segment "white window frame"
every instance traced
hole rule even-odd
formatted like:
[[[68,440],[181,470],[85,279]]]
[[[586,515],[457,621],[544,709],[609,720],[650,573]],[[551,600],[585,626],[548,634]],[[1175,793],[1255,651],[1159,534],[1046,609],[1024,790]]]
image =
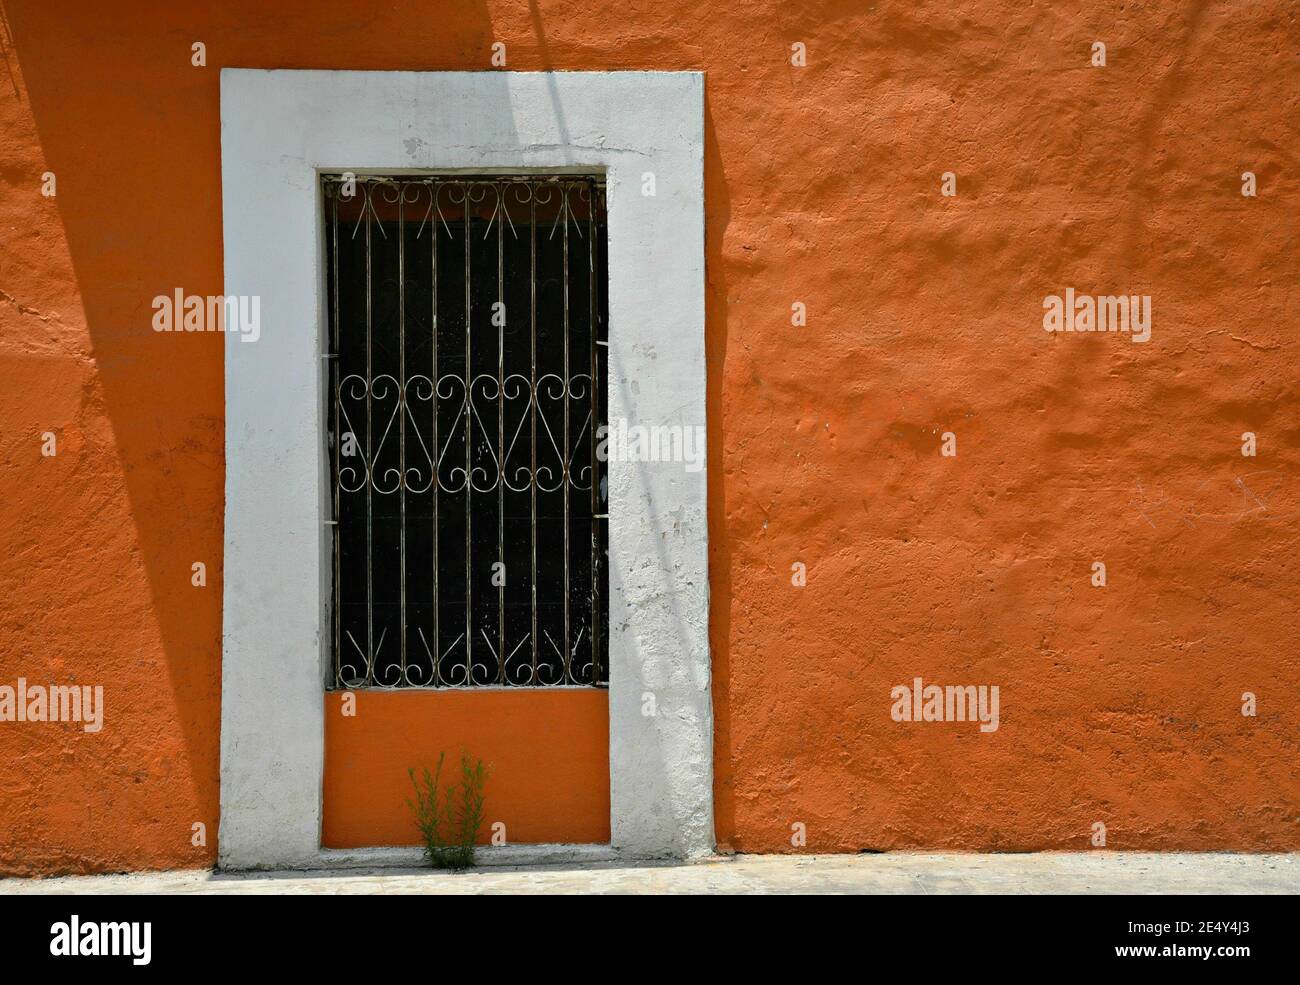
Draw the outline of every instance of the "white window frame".
[[[320,848],[330,586],[325,405],[322,172],[561,170],[607,175],[609,286],[609,420],[696,428],[705,424],[703,141],[703,75],[689,72],[522,73],[279,71],[223,69],[220,80],[225,294],[260,297],[260,338],[226,335],[226,463],[219,865],[229,869],[410,862],[410,851],[340,852]],[[689,471],[683,463],[618,461],[609,461],[609,596],[611,855],[683,857],[709,853],[714,840],[705,470]],[[539,859],[565,856],[548,845],[532,851]],[[502,860],[521,861],[528,854],[497,849]]]

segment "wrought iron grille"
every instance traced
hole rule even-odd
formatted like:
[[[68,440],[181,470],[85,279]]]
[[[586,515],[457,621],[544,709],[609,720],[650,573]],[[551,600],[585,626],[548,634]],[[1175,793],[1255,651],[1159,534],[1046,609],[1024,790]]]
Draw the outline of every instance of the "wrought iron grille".
[[[605,686],[608,679],[606,648],[608,604],[603,587],[607,560],[606,470],[598,448],[607,414],[604,392],[607,308],[605,196],[601,179],[587,176],[378,176],[323,175],[329,330],[328,434],[333,497],[333,687]]]

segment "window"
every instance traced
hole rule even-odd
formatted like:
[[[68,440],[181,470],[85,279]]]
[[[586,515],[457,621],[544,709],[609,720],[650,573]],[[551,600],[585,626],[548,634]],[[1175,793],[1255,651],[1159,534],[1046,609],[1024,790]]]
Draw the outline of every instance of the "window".
[[[605,686],[609,678],[606,653],[607,475],[598,447],[606,420],[606,232],[603,180],[592,175],[358,176],[322,175],[329,347],[327,434],[332,500],[333,687]]]

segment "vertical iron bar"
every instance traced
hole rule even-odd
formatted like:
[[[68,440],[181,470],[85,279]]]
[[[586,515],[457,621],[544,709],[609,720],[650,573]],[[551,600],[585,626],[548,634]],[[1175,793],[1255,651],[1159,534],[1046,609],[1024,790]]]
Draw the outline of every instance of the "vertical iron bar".
[[[530,408],[530,444],[531,466],[530,480],[531,604],[531,637],[532,661],[530,685],[537,684],[539,646],[537,592],[537,381],[536,317],[537,205],[536,198],[539,188],[538,182],[530,182]]]
[[[498,430],[498,561],[501,565],[502,584],[498,590],[498,617],[499,627],[498,665],[497,684],[506,684],[505,661],[506,657],[504,605],[505,585],[508,574],[505,564],[504,523],[504,473],[505,469],[504,424],[504,328],[508,314],[504,300],[504,256],[503,252],[507,185],[503,183],[498,186],[498,208],[501,213],[497,216],[498,238],[498,302],[501,306],[499,313],[498,338]]]
[[[591,620],[589,638],[591,649],[591,685],[599,682],[599,633],[600,589],[598,575],[598,553],[599,475],[597,456],[599,419],[596,294],[596,189],[594,181],[588,184],[589,267],[588,314],[590,361],[591,410],[590,435],[590,487],[591,519],[589,528],[591,556]]]
[[[341,603],[342,599],[341,576],[340,522],[341,518],[340,481],[342,436],[340,430],[340,391],[339,290],[338,205],[341,186],[335,186],[331,200],[332,206],[332,310],[330,374],[331,398],[334,422],[334,468],[332,497],[333,513],[332,538],[334,578],[333,607],[333,637],[335,653],[335,687],[341,685]]]
[[[439,546],[438,512],[439,474],[439,452],[437,406],[438,396],[438,273],[437,269],[438,215],[437,200],[438,186],[436,182],[429,184],[431,195],[431,324],[432,374],[431,379],[432,457],[432,586],[433,596],[432,659],[433,663],[431,681],[435,687],[441,683],[440,666],[438,550]]]
[[[367,462],[366,503],[367,556],[367,668],[365,684],[370,685],[374,679],[375,657],[373,638],[374,601],[373,596],[373,432],[372,409],[373,376],[372,355],[372,222],[374,211],[371,196],[374,188],[367,182],[364,203],[366,213],[366,234],[365,238],[366,262],[366,406],[367,432],[366,454]]]
[[[405,311],[406,280],[405,275],[404,211],[404,183],[397,181],[398,203],[398,216],[397,239],[398,243],[399,359],[398,415],[399,419],[399,531],[400,583],[400,661],[399,686],[409,683],[407,675],[406,517],[406,432]]]
[[[466,405],[465,435],[466,445],[465,559],[466,581],[466,641],[467,659],[465,687],[473,685],[472,664],[472,623],[471,506],[473,489],[472,472],[472,436],[471,419],[473,415],[472,398],[471,329],[471,257],[470,186],[467,182],[464,186],[464,270],[465,292],[465,359]]]
[[[570,508],[569,495],[570,491],[569,444],[571,440],[570,427],[570,400],[571,378],[570,364],[569,261],[569,195],[572,185],[564,184],[561,204],[563,229],[563,373],[564,377],[563,398],[563,502],[564,576],[563,580],[564,640],[563,666],[565,683],[574,683],[571,666],[570,635]]]

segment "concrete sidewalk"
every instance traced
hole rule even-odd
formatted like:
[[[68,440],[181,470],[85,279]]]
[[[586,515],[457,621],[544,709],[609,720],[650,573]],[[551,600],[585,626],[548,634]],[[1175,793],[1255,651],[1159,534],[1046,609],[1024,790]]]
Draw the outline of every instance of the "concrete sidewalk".
[[[117,894],[150,893],[221,894],[479,894],[502,893],[549,894],[765,894],[798,893],[934,894],[1292,894],[1300,892],[1300,854],[1268,855],[1098,852],[988,855],[905,853],[847,856],[733,856],[688,863],[613,862],[509,868],[482,868],[462,874],[406,869],[375,869],[257,873],[215,873],[207,870],[99,876],[0,880],[0,894]]]

